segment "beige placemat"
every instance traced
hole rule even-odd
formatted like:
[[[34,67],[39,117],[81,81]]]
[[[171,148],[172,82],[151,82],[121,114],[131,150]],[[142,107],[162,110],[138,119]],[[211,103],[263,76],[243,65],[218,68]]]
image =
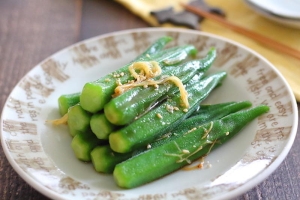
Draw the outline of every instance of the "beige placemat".
[[[221,8],[226,14],[226,19],[236,24],[247,28],[279,41],[293,48],[300,50],[300,29],[286,27],[263,17],[257,14],[251,9],[241,0],[206,0],[207,4]],[[234,32],[210,20],[205,20],[201,22],[201,30],[207,32],[222,36],[236,41],[254,50],[262,55],[275,65],[287,80],[291,87],[295,95],[298,102],[300,102],[300,60],[275,51],[260,44],[240,34]],[[152,26],[174,26],[170,24],[166,24],[160,25],[155,17],[150,14],[151,11],[157,11],[172,6],[176,12],[182,10],[179,4],[180,2],[185,3],[191,2],[188,0],[115,0],[135,14],[143,19]]]

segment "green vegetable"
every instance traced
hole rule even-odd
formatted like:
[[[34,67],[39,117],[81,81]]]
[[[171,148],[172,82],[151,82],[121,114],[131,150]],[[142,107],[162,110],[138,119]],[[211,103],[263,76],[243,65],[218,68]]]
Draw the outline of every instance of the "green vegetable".
[[[96,146],[101,145],[107,144],[107,140],[100,140],[89,130],[87,130],[89,131],[77,133],[75,137],[73,137],[71,144],[72,149],[76,157],[77,158],[82,161],[91,161],[91,152]]]
[[[208,119],[212,120],[212,118],[216,118],[215,119],[223,117],[231,113],[235,112],[244,108],[250,107],[253,104],[249,101],[240,101],[238,102],[228,102],[210,105],[200,105],[200,109],[194,112],[190,117],[197,116],[198,118],[197,122],[198,121],[199,123],[199,119],[202,122],[207,120]],[[201,118],[198,117],[200,117],[201,115]]]
[[[150,86],[146,88],[142,86],[133,88],[108,102],[104,107],[104,111],[105,115],[110,122],[117,125],[125,125],[133,121],[137,117],[144,113],[161,98],[177,91],[178,91],[178,87],[171,82],[167,82],[167,83],[159,85],[157,90],[154,86]],[[181,80],[183,84],[187,83],[197,72],[200,73],[201,71],[204,76],[204,72],[208,70],[214,60],[216,56],[216,50],[212,48],[204,59],[198,60],[193,60],[182,64],[176,67],[163,71],[161,76],[155,79],[156,80],[162,79],[169,76],[176,76]]]
[[[83,132],[87,131],[90,127],[90,125],[91,113],[88,112],[83,109],[80,104],[76,104],[76,105],[71,107],[68,112],[68,126],[71,131],[72,132],[70,132],[72,136],[75,136],[77,131]]]
[[[189,101],[190,107],[188,110],[182,109],[177,110],[172,108],[179,108],[181,103],[180,94],[177,93],[176,95],[167,101],[166,101],[155,108],[127,126],[114,132],[109,135],[109,142],[112,149],[117,152],[122,153],[126,153],[145,146],[154,139],[166,133],[181,122],[190,115],[197,109],[200,102],[204,100],[211,92],[226,76],[226,72],[221,72],[209,76],[203,79],[204,80],[199,80],[199,76],[194,77],[191,81],[187,84],[186,89],[189,95]]]
[[[80,102],[80,97],[81,93],[79,92],[76,93],[61,95],[58,100],[58,104],[61,116],[62,116],[67,113],[67,112],[70,107],[75,105]],[[154,54],[158,52],[164,48],[166,44],[173,40],[171,37],[167,36],[163,36],[154,42],[149,48],[136,58],[134,59],[137,60],[141,60]]]
[[[184,137],[179,137],[169,142],[133,157],[119,164],[117,164],[113,172],[114,178],[118,186],[125,188],[133,188],[155,180],[187,165],[193,161],[203,156],[205,156],[213,149],[227,141],[240,131],[246,125],[257,117],[268,111],[269,107],[262,105],[244,111],[240,111],[229,115],[221,119],[210,122],[196,128],[195,130],[184,133]]]
[[[164,36],[160,38],[155,41],[149,48],[145,50],[142,54],[135,58],[135,60],[139,60],[144,59],[144,58],[152,55],[158,52],[164,48],[166,44],[172,41],[174,39],[168,36]]]
[[[83,108],[91,113],[95,113],[103,109],[104,105],[110,101],[111,97],[114,92],[114,90],[118,84],[118,81],[123,84],[128,82],[130,80],[134,80],[129,71],[128,68],[132,63],[129,63],[123,67],[95,81],[86,83],[83,88],[80,98],[80,103]],[[194,55],[196,51],[195,47],[191,45],[184,45],[186,46],[181,46],[168,49],[161,51],[156,54],[149,57],[144,58],[143,61],[156,61],[162,65],[168,63],[179,63],[185,59],[191,54]]]
[[[219,104],[211,105],[201,105],[202,111],[196,111],[197,115],[193,113],[193,117],[191,117],[183,121],[180,125],[176,127],[164,136],[153,142],[148,145],[147,144],[148,148],[154,148],[176,138],[181,136],[180,134],[187,132],[195,127],[210,121],[221,118],[231,113],[237,112],[237,111],[245,108],[251,106],[251,103],[248,101],[244,101],[240,102],[228,102]],[[126,160],[133,156],[143,152],[147,150],[147,146],[141,149],[133,152],[125,153],[117,153],[112,150],[109,145],[104,145],[106,146],[101,146],[97,147],[92,151],[91,156],[94,167],[97,172],[109,173],[113,172],[115,166],[119,163]]]
[[[209,111],[213,111],[217,110],[216,111],[220,108],[223,108],[229,105],[235,104],[238,102],[232,101],[228,102],[226,102],[215,104],[203,104],[201,103],[197,110],[194,111],[190,116],[190,117],[201,114],[209,113]]]
[[[116,164],[117,164],[131,157],[132,157],[133,153],[119,153],[115,152],[111,149],[109,145],[104,145],[106,146],[98,146],[92,150],[91,155],[91,159],[94,167],[97,172],[106,173],[112,173]]]
[[[58,99],[58,103],[59,111],[61,115],[61,116],[65,115],[68,111],[69,108],[79,103],[80,97],[80,93],[71,93],[73,94],[69,94],[61,95]]]
[[[80,131],[75,129],[70,126],[68,126],[69,130],[69,134],[73,137],[82,132]]]
[[[100,139],[108,139],[108,137],[110,133],[118,128],[119,127],[115,125],[108,121],[105,115],[101,112],[102,113],[97,113],[92,115],[90,122],[90,125],[91,129],[96,136]]]

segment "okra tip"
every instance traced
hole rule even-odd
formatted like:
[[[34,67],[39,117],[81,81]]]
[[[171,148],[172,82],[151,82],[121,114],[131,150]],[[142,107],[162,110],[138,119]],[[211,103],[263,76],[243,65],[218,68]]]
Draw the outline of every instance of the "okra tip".
[[[102,87],[99,86],[92,83],[86,83],[83,88],[80,97],[80,103],[83,109],[92,113],[95,113],[101,110],[106,102],[104,102]]]
[[[196,57],[198,53],[198,49],[194,48],[195,49],[191,49],[189,53],[190,56],[192,57]]]
[[[127,123],[122,123],[123,121],[127,122],[126,117],[125,119],[123,114],[124,114],[121,110],[117,108],[115,104],[111,101],[105,105],[104,108],[104,112],[105,116],[110,123],[117,125],[124,125]]]
[[[209,52],[216,52],[217,51],[215,47],[210,47]]]
[[[122,134],[118,131],[114,131],[116,132],[112,132],[109,136],[109,143],[112,150],[119,153],[126,153],[131,151],[131,148],[130,143],[127,138],[122,136]]]
[[[264,113],[267,113],[270,109],[270,107],[266,105],[262,104],[259,105],[254,108],[260,111],[261,111],[262,115]]]
[[[91,160],[95,169],[97,172],[112,173],[112,170],[108,170],[110,164],[108,163],[110,162],[103,162],[106,154],[107,154],[109,149],[108,150],[107,146],[96,146],[91,152]]]
[[[65,97],[64,96],[60,96],[58,99],[58,106],[61,117],[62,116],[68,112],[68,103]]]
[[[133,188],[128,185],[128,182],[126,178],[123,173],[123,171],[122,169],[120,170],[117,164],[113,172],[113,177],[116,183],[119,187],[128,189],[131,188]]]
[[[157,40],[159,41],[160,40],[164,41],[164,43],[167,43],[173,41],[173,38],[170,36],[163,36]]]

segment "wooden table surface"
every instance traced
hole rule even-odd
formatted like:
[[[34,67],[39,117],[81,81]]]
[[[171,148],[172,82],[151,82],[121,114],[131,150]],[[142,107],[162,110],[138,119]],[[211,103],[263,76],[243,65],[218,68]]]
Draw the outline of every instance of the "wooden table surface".
[[[1,0],[0,4],[0,106],[1,110],[10,92],[16,84],[27,72],[44,59],[61,49],[79,41],[95,36],[115,31],[135,28],[148,27],[149,25],[134,15],[117,3],[109,0],[42,0]],[[300,199],[300,138],[298,129],[296,138],[294,144],[287,157],[275,172],[260,184],[238,198],[239,200],[246,199]],[[1,147],[0,152],[0,200],[14,199],[48,199],[30,186],[16,173],[7,160]]]

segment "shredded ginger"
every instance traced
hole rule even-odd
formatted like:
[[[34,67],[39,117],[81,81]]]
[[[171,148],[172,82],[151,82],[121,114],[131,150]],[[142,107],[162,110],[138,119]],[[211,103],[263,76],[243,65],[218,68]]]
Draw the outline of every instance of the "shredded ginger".
[[[56,125],[67,124],[68,118],[68,114],[65,114],[65,115],[58,119],[52,120],[47,120],[46,123],[51,123],[52,125]]]
[[[147,79],[152,78],[161,74],[161,70],[162,71],[159,65],[156,61],[152,61],[148,62],[136,62],[129,66],[129,70],[132,76],[139,82],[140,82]],[[139,74],[135,71],[140,69],[140,73]]]
[[[115,88],[115,92],[113,96],[114,97],[121,95],[121,94],[130,89],[136,87],[142,86],[145,88],[149,86],[154,86],[157,88],[159,84],[163,84],[170,80],[172,82],[179,88],[181,100],[183,105],[183,107],[188,108],[189,106],[188,98],[188,94],[182,82],[179,78],[175,76],[171,76],[165,77],[159,80],[155,80],[151,79],[161,74],[161,69],[159,65],[156,61],[151,61],[149,62],[136,62],[129,66],[129,71],[131,74],[136,80],[125,84],[120,84]],[[137,70],[141,71],[138,73],[135,71]]]

